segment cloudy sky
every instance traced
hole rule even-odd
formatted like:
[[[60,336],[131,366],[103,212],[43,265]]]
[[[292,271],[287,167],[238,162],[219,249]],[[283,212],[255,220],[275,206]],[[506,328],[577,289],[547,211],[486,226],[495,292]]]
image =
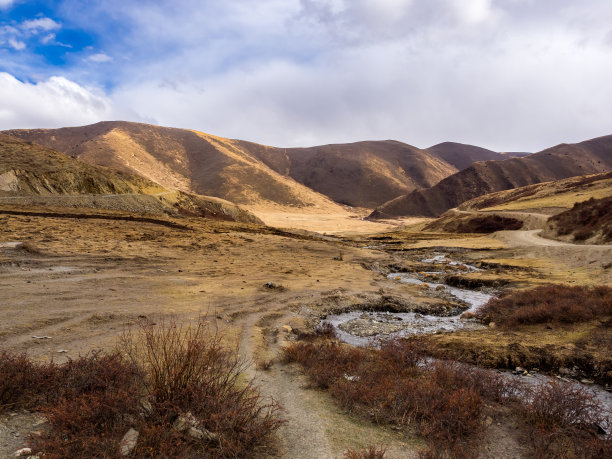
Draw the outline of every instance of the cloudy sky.
[[[475,144],[500,151],[535,151],[562,142],[574,142],[612,133],[612,0],[79,0],[0,0],[0,129],[83,125],[102,120],[121,119],[195,129],[226,137],[245,139],[277,146],[300,146],[371,139],[397,139],[423,148],[447,140]]]

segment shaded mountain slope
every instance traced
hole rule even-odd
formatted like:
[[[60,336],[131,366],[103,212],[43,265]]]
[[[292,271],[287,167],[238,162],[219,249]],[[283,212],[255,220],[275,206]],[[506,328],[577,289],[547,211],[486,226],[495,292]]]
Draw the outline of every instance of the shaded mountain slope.
[[[335,144],[304,148],[290,148],[284,149],[268,147],[247,142],[238,143],[275,171],[329,197],[337,202],[357,207],[374,207],[388,200],[413,190],[431,186],[457,171],[455,167],[423,150],[401,142],[386,140],[388,141],[366,141],[347,144]]]
[[[446,162],[461,170],[469,166],[475,162],[480,161],[507,159],[501,157],[499,153],[490,150],[475,146],[453,142],[444,142],[425,149]]]
[[[379,207],[371,214],[369,218],[391,218],[401,216],[437,216],[467,200],[493,192],[515,188],[542,182],[557,180],[574,176],[599,173],[612,169],[612,136],[606,136],[575,144],[562,144],[529,156],[498,161],[477,162],[465,169],[443,180],[431,188],[415,191],[390,201]]]

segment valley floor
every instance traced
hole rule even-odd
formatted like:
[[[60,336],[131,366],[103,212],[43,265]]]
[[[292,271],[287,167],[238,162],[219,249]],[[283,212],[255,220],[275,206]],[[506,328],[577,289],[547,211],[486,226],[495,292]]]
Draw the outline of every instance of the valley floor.
[[[348,235],[340,233],[345,221],[331,218],[318,227],[315,215],[287,217],[287,224],[278,223],[278,227],[298,227],[336,235],[324,237],[314,233],[278,231],[260,226],[182,218],[136,221],[101,218],[9,214],[7,205],[0,210],[0,341],[4,350],[25,351],[35,359],[61,362],[97,348],[111,349],[123,331],[145,317],[151,320],[172,314],[182,320],[194,320],[203,315],[215,320],[228,342],[236,344],[254,362],[249,371],[265,395],[276,398],[285,408],[288,422],[280,431],[277,448],[268,455],[292,458],[342,457],[347,447],[358,448],[373,444],[388,446],[387,457],[417,457],[424,444],[418,437],[374,424],[343,412],[326,393],[311,388],[299,367],[280,363],[280,348],[300,331],[311,330],[326,313],[351,307],[383,297],[400,297],[425,306],[440,300],[428,296],[419,286],[398,283],[384,276],[394,266],[413,266],[421,258],[449,252],[469,263],[485,262],[498,267],[485,274],[492,279],[502,279],[514,288],[553,282],[612,285],[611,246],[591,247],[550,243],[529,232],[504,232],[491,237],[484,236],[414,233],[409,231],[364,235],[374,225],[355,218]],[[512,437],[512,429],[496,424],[490,428],[489,436],[506,435],[504,442],[487,441],[481,454],[486,457],[513,457],[521,455],[520,439]],[[20,437],[0,438],[0,454],[14,451],[27,431]],[[392,225],[380,224],[378,230],[389,230]]]

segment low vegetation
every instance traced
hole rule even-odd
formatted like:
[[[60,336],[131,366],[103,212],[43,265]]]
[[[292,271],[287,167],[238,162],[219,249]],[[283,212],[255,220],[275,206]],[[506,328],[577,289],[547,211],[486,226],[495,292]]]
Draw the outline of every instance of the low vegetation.
[[[565,458],[572,457],[597,458],[612,457],[612,440],[609,434],[606,439],[593,435],[593,426],[599,426],[602,422],[604,415],[600,403],[593,394],[578,386],[567,383],[552,380],[551,382],[538,384],[521,406],[521,411],[529,428],[529,437],[535,458]]]
[[[497,215],[488,215],[481,217],[476,217],[459,221],[454,224],[449,224],[444,227],[445,231],[460,233],[484,233],[486,234],[506,230],[520,230],[523,226],[523,222],[517,219],[508,217],[504,217]]]
[[[402,427],[415,426],[426,439],[436,456],[468,457],[478,434],[482,429],[483,399],[488,398],[499,399],[512,396],[514,389],[501,381],[494,381],[483,373],[468,371],[465,367],[443,362],[428,366],[424,366],[424,354],[416,347],[406,342],[396,341],[386,343],[378,350],[355,348],[343,345],[332,339],[324,338],[293,343],[285,348],[285,358],[303,365],[317,387],[327,389],[345,409],[371,418],[377,422],[397,425]],[[354,456],[359,457],[378,457],[374,456]]]
[[[521,291],[514,291],[498,299],[493,299],[479,311],[477,315],[486,324],[493,322],[497,325],[508,328],[515,328],[522,325],[539,324],[543,323],[568,324],[588,321],[612,315],[612,288],[605,286],[592,287],[578,286],[550,285]]]
[[[542,384],[532,389],[500,374],[444,361],[429,362],[417,343],[397,340],[383,343],[379,349],[354,348],[344,345],[329,337],[321,337],[289,344],[284,350],[286,361],[301,363],[317,387],[328,390],[345,410],[368,417],[378,423],[392,424],[401,428],[415,428],[427,441],[430,449],[421,455],[426,458],[461,457],[477,457],[479,439],[486,428],[486,405],[503,403],[512,408],[517,426],[526,433],[535,432],[531,437],[531,447],[535,457],[558,457],[563,454],[562,445],[570,444],[577,457],[603,457],[610,452],[610,437],[597,437],[596,425],[603,423],[604,416],[591,393],[567,383],[553,382]],[[363,451],[346,451],[345,458],[372,458],[383,457],[384,451],[371,447]],[[562,444],[557,442],[560,437],[564,439]]]
[[[386,451],[384,448],[379,448],[373,445],[361,450],[349,449],[344,453],[344,459],[384,459]]]
[[[612,241],[612,196],[599,199],[590,199],[576,204],[570,209],[551,218],[548,223],[548,231],[558,236],[566,236],[571,235],[574,241],[584,241],[593,238],[598,239],[593,242],[606,243]]]
[[[281,407],[273,401],[265,401],[254,386],[243,378],[244,364],[235,350],[222,346],[219,334],[210,330],[203,322],[191,327],[182,327],[173,322],[156,325],[146,324],[137,332],[127,332],[118,351],[111,353],[95,352],[62,365],[35,363],[25,356],[5,352],[0,355],[0,409],[28,408],[40,410],[50,423],[47,433],[33,440],[32,449],[48,458],[73,458],[114,457],[119,453],[124,435],[132,428],[139,433],[136,443],[130,451],[129,457],[251,457],[253,452],[268,445],[273,434],[283,423],[280,417]]]

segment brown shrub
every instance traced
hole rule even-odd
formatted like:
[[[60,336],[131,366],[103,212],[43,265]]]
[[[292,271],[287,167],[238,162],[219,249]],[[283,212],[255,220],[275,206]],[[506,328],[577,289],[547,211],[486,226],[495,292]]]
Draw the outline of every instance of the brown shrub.
[[[483,217],[477,217],[466,220],[462,220],[456,224],[456,228],[450,229],[445,228],[445,230],[460,233],[491,233],[504,230],[518,230],[522,228],[524,223],[520,220],[514,218],[504,217],[497,215],[488,215]]]
[[[40,378],[37,368],[25,354],[13,354],[3,350],[0,354],[0,387],[0,412],[6,409],[24,408],[28,408],[35,394],[35,389]]]
[[[382,343],[380,349],[357,349],[327,341],[291,343],[285,350],[286,360],[300,362],[316,384],[320,387],[329,388],[330,394],[347,410],[361,413],[379,422],[401,425],[414,424],[426,438],[436,445],[437,450],[452,451],[456,457],[461,457],[462,445],[469,442],[481,428],[482,399],[476,377],[472,377],[467,367],[441,363],[432,365],[427,364],[420,349],[414,344],[403,341],[390,341]]]
[[[578,286],[550,285],[527,290],[512,292],[498,299],[491,299],[476,315],[486,323],[492,322],[505,327],[514,327],[518,325],[523,325],[543,323],[576,323],[612,315],[612,288],[605,286],[590,287]]]
[[[374,445],[373,445],[361,450],[357,450],[349,448],[345,452],[343,456],[344,459],[383,459],[386,452],[386,448],[379,448]]]
[[[549,219],[548,224],[557,234],[561,236],[573,234],[574,240],[579,241],[586,240],[596,233],[601,233],[602,237],[601,243],[612,241],[612,197],[607,197],[600,199],[596,199],[592,198],[586,201],[574,204],[572,208]]]
[[[220,440],[214,447],[204,443],[198,446],[208,451],[212,449],[215,457],[238,457],[269,441],[270,437],[283,423],[280,417],[281,407],[273,400],[266,402],[250,381],[242,382],[242,376],[248,365],[238,354],[238,349],[228,349],[222,345],[221,335],[202,321],[193,326],[182,326],[175,321],[160,320],[157,325],[142,323],[137,338],[129,331],[122,339],[123,348],[133,363],[145,375],[142,382],[151,403],[154,421],[165,423],[172,423],[179,413],[191,412],[203,428],[218,435]]]
[[[0,398],[3,408],[23,407],[40,409],[50,422],[49,433],[33,440],[32,449],[48,458],[65,458],[115,457],[124,434],[132,427],[141,433],[133,456],[140,457],[249,457],[255,449],[266,444],[283,422],[280,418],[281,407],[274,401],[265,401],[251,382],[241,379],[246,364],[239,358],[235,349],[227,349],[221,345],[221,337],[216,331],[210,332],[203,323],[184,328],[172,321],[158,326],[144,324],[138,333],[125,333],[122,350],[111,353],[94,352],[63,364],[35,364],[26,356],[1,352],[0,357]],[[172,428],[179,416],[189,417],[205,435],[199,440]]]
[[[535,457],[547,458],[576,457],[592,458],[603,457],[609,457],[612,452],[612,437],[608,434],[605,438],[597,435],[598,429],[604,422],[605,416],[600,403],[592,392],[573,384],[553,380],[546,383],[540,383],[535,388],[524,400],[521,406],[525,421],[532,427],[530,438]]]
[[[546,383],[539,383],[535,388],[523,405],[524,415],[528,422],[535,426],[551,430],[572,426],[591,426],[600,424],[603,419],[603,413],[599,402],[594,394],[581,387],[574,384],[561,381],[552,380]]]

